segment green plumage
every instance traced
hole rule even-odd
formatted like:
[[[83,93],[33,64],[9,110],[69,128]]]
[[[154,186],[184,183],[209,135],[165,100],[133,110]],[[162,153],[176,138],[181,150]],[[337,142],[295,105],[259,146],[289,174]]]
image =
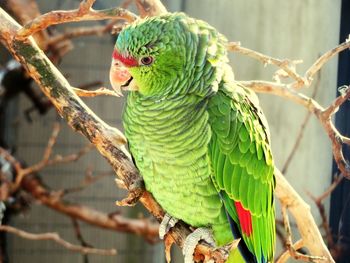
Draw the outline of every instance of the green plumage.
[[[249,250],[256,258],[257,262],[273,261],[275,235],[273,193],[275,185],[273,173],[273,162],[266,123],[254,95],[234,81],[232,71],[227,63],[225,38],[214,29],[204,22],[190,18],[183,14],[169,14],[159,17],[141,20],[125,28],[118,37],[116,48],[120,53],[138,60],[144,56],[152,56],[154,63],[148,66],[132,66],[129,70],[140,90],[129,93],[123,116],[123,123],[133,157],[144,179],[146,187],[169,214],[195,227],[207,227],[212,228],[217,245],[223,245],[233,240],[225,210],[236,224]],[[251,215],[251,234],[246,234],[234,202],[239,202]]]
[[[211,142],[209,144],[209,152],[212,162],[213,167],[216,167],[216,172],[213,173],[214,181],[218,190],[223,192],[223,198],[225,207],[229,207],[228,211],[234,220],[239,221],[235,207],[231,205],[232,201],[237,201],[241,202],[244,208],[250,211],[252,218],[252,232],[250,237],[243,233],[243,238],[249,248],[258,259],[264,258],[271,260],[273,257],[275,238],[275,221],[272,193],[275,186],[273,174],[273,162],[269,146],[268,135],[263,125],[264,118],[259,108],[251,101],[249,97],[254,95],[248,93],[246,89],[230,81],[224,82],[213,99],[209,99],[208,109],[210,118],[209,119],[213,133]]]

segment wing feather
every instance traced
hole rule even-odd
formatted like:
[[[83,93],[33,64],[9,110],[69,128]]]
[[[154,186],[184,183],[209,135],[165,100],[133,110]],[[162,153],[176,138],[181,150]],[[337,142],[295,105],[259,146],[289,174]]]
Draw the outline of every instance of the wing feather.
[[[213,136],[209,145],[209,153],[214,174],[213,179],[218,191],[225,194],[223,200],[228,213],[237,224],[248,249],[256,256],[257,262],[272,261],[274,252],[275,234],[273,191],[275,186],[275,182],[273,174],[273,161],[269,143],[269,134],[263,114],[257,105],[253,103],[254,99],[250,93],[243,86],[223,84],[218,91],[210,100],[208,106],[210,124]]]

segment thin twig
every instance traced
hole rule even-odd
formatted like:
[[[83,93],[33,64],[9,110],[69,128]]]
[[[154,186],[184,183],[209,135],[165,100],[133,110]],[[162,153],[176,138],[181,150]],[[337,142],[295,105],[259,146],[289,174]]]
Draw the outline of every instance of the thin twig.
[[[307,262],[316,262],[326,260],[326,258],[317,256],[305,255],[297,251],[297,250],[298,249],[293,246],[292,237],[292,233],[287,212],[287,208],[286,206],[282,204],[282,213],[286,234],[287,234],[286,239],[286,246],[290,256],[297,260],[301,260]],[[299,244],[300,246],[300,241]]]
[[[124,9],[120,8],[114,8],[102,10],[95,10],[91,8],[95,0],[83,0],[80,5],[78,9],[66,11],[52,11],[36,18],[27,24],[17,32],[16,38],[19,40],[23,40],[27,38],[31,35],[52,25],[60,24],[69,22],[88,21],[94,20],[115,19],[122,19],[130,22],[134,21],[137,17],[132,13]]]
[[[346,41],[342,43],[336,47],[330,50],[324,54],[307,70],[304,79],[308,81],[306,82],[310,85],[312,81],[315,74],[332,58],[337,55],[344,50],[350,48],[350,43],[347,39]],[[296,88],[301,88],[302,86],[298,86],[296,82],[295,87]]]
[[[109,23],[106,25],[102,26],[84,27],[80,27],[66,30],[65,32],[56,36],[50,38],[48,44],[52,45],[58,42],[78,37],[95,35],[100,36],[107,33],[111,32],[111,31],[113,27],[116,22],[114,20],[113,23]]]
[[[60,129],[60,124],[56,121],[53,126],[53,129],[51,135],[49,139],[43,155],[42,160],[38,163],[34,165],[24,169],[21,169],[17,174],[15,184],[15,188],[18,188],[24,176],[31,173],[36,172],[40,170],[44,167],[45,167],[52,153],[52,149],[56,142]]]
[[[7,232],[12,233],[20,237],[31,240],[51,240],[62,246],[67,249],[73,251],[78,252],[82,254],[95,254],[109,256],[113,256],[117,254],[117,251],[114,249],[101,249],[93,248],[82,246],[75,245],[61,238],[58,233],[53,232],[36,234],[27,232],[11,226],[5,225],[0,225],[0,231],[4,231]]]
[[[83,36],[97,35],[100,36],[107,33],[111,33],[115,28],[117,23],[121,20],[113,19],[105,25],[101,26],[87,27],[77,27],[73,29],[69,29],[65,31],[65,32],[56,36],[50,38],[48,42],[48,45],[52,45],[58,42],[78,37]],[[131,4],[132,0],[125,0],[119,7],[125,9]]]
[[[60,128],[58,121],[54,126],[52,133],[48,141],[47,147],[45,149],[42,160],[38,162],[38,163],[23,169],[19,169],[17,172],[16,181],[15,180],[14,190],[20,186],[21,182],[26,175],[38,172],[43,169],[49,166],[65,163],[74,162],[78,160],[87,153],[94,148],[93,145],[89,144],[81,149],[76,153],[70,154],[66,156],[57,155],[52,159],[50,159],[52,152],[53,146],[55,145]]]
[[[29,193],[38,201],[42,204],[72,218],[75,218],[95,226],[111,230],[137,234],[145,238],[148,242],[153,243],[159,241],[158,234],[158,224],[149,220],[141,219],[132,219],[126,218],[120,215],[116,215],[112,216],[82,205],[78,205],[70,203],[61,199],[62,195],[56,193],[61,191],[49,191],[37,175],[29,174],[24,177],[21,184],[21,188],[25,191]],[[6,150],[0,147],[0,155],[2,156],[14,166],[17,171],[23,169],[21,165],[16,158],[15,158]],[[106,174],[101,174],[101,178]],[[95,178],[90,180],[99,180]]]
[[[257,92],[269,93],[287,98],[306,107],[310,112],[314,113],[319,120],[331,141],[332,143],[332,147],[333,155],[339,169],[346,178],[350,179],[350,163],[344,158],[342,146],[346,144],[350,145],[350,138],[341,135],[332,122],[331,118],[342,104],[350,98],[350,88],[348,87],[342,90],[341,95],[335,99],[329,107],[325,108],[320,105],[314,100],[305,95],[295,91],[295,89],[304,86],[310,86],[313,80],[313,76],[320,70],[323,65],[340,52],[350,47],[350,43],[348,40],[327,52],[318,59],[306,72],[304,77],[295,76],[294,72],[288,68],[282,60],[274,59],[270,57],[254,51],[239,47],[237,44],[233,44],[232,50],[248,55],[266,63],[273,63],[282,69],[293,79],[297,79],[293,84],[282,84],[277,82],[257,81],[240,81],[241,84],[251,88]]]
[[[48,160],[43,168],[46,167],[55,165],[60,164],[74,162],[78,161],[78,160],[93,149],[94,149],[93,145],[89,144],[80,149],[78,152],[71,154],[65,156],[57,155],[52,159]],[[34,170],[37,171],[39,170]]]
[[[340,88],[341,92],[339,93],[341,93],[332,103],[332,104],[325,109],[324,109],[322,114],[324,119],[330,119],[334,113],[335,114],[338,111],[339,107],[350,98],[350,88],[349,86],[345,86]]]
[[[80,97],[93,97],[105,95],[110,96],[121,97],[115,91],[108,89],[104,87],[102,87],[96,90],[86,90],[78,88],[73,88],[74,92]]]
[[[306,192],[309,196],[315,203],[318,209],[321,216],[322,221],[321,225],[325,231],[328,247],[332,248],[335,246],[333,236],[329,225],[325,207],[323,203],[324,199],[326,199],[334,190],[340,183],[343,179],[344,177],[341,175],[337,175],[331,185],[318,197],[313,196],[310,192]]]
[[[100,180],[108,176],[111,176],[115,174],[112,172],[101,173],[93,177],[89,168],[86,173],[86,175],[84,179],[80,184],[79,186],[65,189],[59,191],[61,196],[73,193],[79,192],[86,189],[86,188]]]
[[[92,248],[92,245],[91,245],[85,241],[82,235],[79,223],[78,222],[75,218],[72,218],[72,223],[74,231],[75,234],[78,240],[83,247],[87,247]]]
[[[289,165],[293,159],[297,150],[299,147],[301,142],[307,125],[311,117],[312,112],[310,111],[308,111],[305,116],[303,121],[301,125],[297,136],[293,147],[288,156],[283,166],[282,171],[283,174],[286,174]],[[320,75],[319,73],[318,77],[314,90],[311,96],[312,99],[316,99],[315,98],[319,89]]]
[[[327,189],[327,190],[322,193],[317,199],[320,203],[321,202],[331,194],[334,190],[341,182],[343,179],[344,178],[342,174],[341,174],[337,176],[336,177],[335,179],[332,183]]]
[[[322,107],[318,102],[311,98],[290,88],[286,85],[272,82],[262,81],[239,81],[239,83],[254,90],[254,91],[259,92],[273,94],[293,101],[305,107],[317,117],[325,132],[326,132],[332,143],[332,147],[333,155],[339,169],[346,178],[350,179],[350,165],[343,155],[343,149],[342,147],[344,143],[350,143],[350,138],[341,135],[332,122],[331,117],[341,105],[343,103],[350,97],[350,89],[346,89],[339,97],[335,99],[331,105],[327,108]]]
[[[291,256],[289,250],[284,251],[281,255],[280,255],[276,261],[276,263],[283,263],[287,262],[287,261]],[[300,240],[299,240],[293,244],[294,249],[297,250],[303,247],[304,246],[303,241],[301,238]]]
[[[303,80],[301,76],[296,73],[295,68],[295,64],[300,63],[300,60],[292,61],[288,59],[286,59],[282,60],[271,57],[255,51],[241,46],[242,45],[238,42],[231,42],[227,45],[227,49],[230,51],[239,53],[253,58],[260,61],[265,65],[269,64],[273,64],[282,69],[293,79],[298,82],[303,82]],[[292,67],[288,66],[290,65],[294,66]]]
[[[277,168],[275,168],[276,186],[275,193],[281,203],[282,207],[288,208],[288,209],[293,216],[297,225],[300,235],[303,240],[304,244],[310,252],[314,255],[320,256],[328,260],[326,262],[334,262],[327,248],[319,231],[319,229],[314,220],[311,213],[310,208],[305,202],[295,191],[287,182],[285,178]],[[292,244],[291,239],[288,244]],[[284,223],[284,224],[286,228],[286,224]],[[290,230],[290,225],[288,227]],[[287,222],[289,223],[289,219]]]

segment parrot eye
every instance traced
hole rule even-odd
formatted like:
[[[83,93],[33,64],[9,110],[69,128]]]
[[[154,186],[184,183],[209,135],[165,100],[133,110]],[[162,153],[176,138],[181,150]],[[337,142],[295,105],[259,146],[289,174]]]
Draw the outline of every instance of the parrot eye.
[[[153,63],[153,57],[149,56],[145,57],[142,57],[140,61],[143,65],[149,65]]]

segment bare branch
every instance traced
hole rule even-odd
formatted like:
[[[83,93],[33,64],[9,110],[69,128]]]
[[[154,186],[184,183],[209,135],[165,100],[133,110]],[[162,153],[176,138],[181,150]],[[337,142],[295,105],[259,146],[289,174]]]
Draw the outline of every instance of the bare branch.
[[[283,166],[282,170],[282,174],[286,174],[288,168],[296,152],[299,147],[304,134],[304,132],[309,121],[312,113],[311,111],[308,111],[300,127],[300,129],[296,138],[296,140],[293,147],[288,156]],[[319,86],[320,77],[318,77],[317,82],[314,89],[313,93],[311,97],[312,99],[316,99],[315,98],[319,89],[320,84]],[[317,75],[320,76],[320,75],[321,74]]]
[[[106,25],[101,26],[85,27],[80,27],[66,30],[63,34],[60,34],[49,39],[48,45],[57,43],[65,40],[74,38],[82,36],[98,35],[99,36],[104,34],[109,33],[115,29],[116,25],[116,24],[120,22],[120,20],[114,19],[106,24]],[[125,0],[119,7],[125,9],[131,4],[132,0]]]
[[[79,186],[74,187],[65,189],[58,191],[60,196],[62,196],[73,193],[79,192],[85,189],[99,180],[100,180],[108,176],[111,176],[115,173],[111,172],[108,172],[99,174],[95,176],[92,176],[92,173],[90,169],[88,169],[86,173],[86,175],[84,179],[80,184]]]
[[[276,263],[283,263],[287,262],[287,261],[291,256],[290,252],[291,251],[287,250],[286,251],[282,253],[280,257],[276,260]],[[297,250],[303,247],[304,246],[303,243],[302,239],[299,240],[293,244],[293,248],[296,250]]]
[[[166,13],[167,13],[167,11],[163,4],[162,4],[160,0],[136,0],[135,2],[141,17],[149,16],[153,16],[160,15]]]
[[[81,246],[75,245],[61,238],[58,233],[53,232],[49,233],[44,233],[36,234],[27,232],[11,226],[5,225],[0,225],[0,231],[3,231],[7,232],[12,233],[23,238],[31,240],[51,240],[62,246],[67,249],[73,251],[78,252],[82,254],[95,254],[109,256],[113,256],[117,254],[117,251],[114,249],[100,249],[83,246]]]
[[[16,38],[19,40],[23,40],[27,38],[31,35],[52,25],[60,24],[69,22],[88,21],[94,20],[115,19],[122,19],[130,22],[134,21],[137,17],[132,13],[124,9],[120,8],[114,8],[102,10],[95,10],[91,8],[95,0],[83,0],[80,4],[79,8],[74,10],[66,11],[52,11],[43,15],[37,17],[22,28],[18,32]]]
[[[82,27],[66,30],[65,32],[56,36],[50,38],[48,44],[51,45],[55,43],[74,38],[82,36],[98,35],[98,36],[111,32],[116,21],[113,21],[104,26],[83,27]]]
[[[300,61],[280,60],[243,47],[240,46],[240,43],[235,42],[231,42],[228,46],[229,51],[237,52],[248,56],[258,60],[266,64],[273,64],[281,68],[291,79],[295,80],[294,82],[288,85],[288,88],[295,89],[299,89],[303,87],[307,87],[311,86],[314,77],[317,72],[332,58],[344,50],[350,48],[350,41],[346,39],[346,41],[322,55],[306,72],[303,76],[297,74],[294,68],[297,63],[300,63]]]
[[[320,104],[313,99],[288,87],[287,85],[272,82],[262,81],[240,81],[239,83],[254,90],[254,91],[259,92],[272,94],[286,98],[299,104],[305,107],[317,117],[332,143],[332,147],[333,155],[339,169],[346,178],[350,179],[350,166],[347,160],[344,159],[342,147],[343,143],[350,144],[350,138],[341,135],[332,122],[331,117],[336,111],[338,107],[348,99],[350,95],[350,89],[346,89],[327,109],[323,108]]]
[[[82,235],[79,223],[78,222],[76,219],[72,218],[72,223],[75,235],[78,240],[83,247],[93,247],[85,241]]]
[[[327,214],[326,216],[326,211],[325,207],[323,203],[324,199],[328,197],[334,190],[337,187],[344,177],[342,175],[338,175],[334,180],[332,184],[318,197],[313,196],[310,192],[306,192],[315,203],[318,209],[321,216],[322,222],[322,227],[324,228],[326,236],[327,243],[330,248],[333,248],[335,244],[334,243],[333,235],[329,226],[328,219]]]
[[[65,156],[57,155],[52,159],[50,159],[52,153],[52,149],[55,144],[60,130],[60,126],[58,122],[56,122],[53,129],[52,133],[48,141],[47,146],[45,149],[42,160],[36,164],[25,168],[18,169],[17,172],[16,179],[14,187],[14,190],[20,186],[21,182],[26,175],[38,172],[46,167],[54,165],[59,164],[77,161],[79,159],[93,148],[93,145],[88,145],[83,148],[76,153]],[[1,147],[0,151],[2,151]]]
[[[77,88],[73,88],[74,92],[80,97],[93,97],[105,95],[110,96],[120,97],[121,96],[114,91],[109,89],[102,87],[96,90],[86,90]]]
[[[334,262],[325,244],[316,224],[310,211],[310,207],[304,201],[288,183],[285,178],[280,172],[277,168],[275,168],[276,184],[276,188],[275,193],[278,199],[280,200],[282,207],[288,208],[288,209],[293,216],[297,225],[300,234],[305,246],[310,252],[314,256],[321,257],[326,259],[326,262]],[[291,240],[289,243],[292,244]]]
[[[43,155],[42,160],[38,163],[30,167],[18,171],[16,178],[15,187],[17,188],[20,184],[24,176],[31,173],[36,172],[40,170],[44,167],[45,167],[51,155],[53,146],[56,142],[60,129],[60,125],[57,121],[53,126],[53,130],[51,135],[49,139]]]
[[[338,111],[339,107],[350,98],[350,87],[348,86],[344,86],[339,88],[341,95],[336,98],[328,108],[324,109],[322,114],[324,119],[330,119],[334,113],[335,114]]]
[[[280,68],[284,71],[293,79],[298,82],[304,83],[302,82],[304,82],[301,76],[296,73],[295,68],[295,64],[300,63],[300,60],[294,61],[287,59],[282,60],[271,57],[255,51],[241,46],[242,45],[238,42],[230,42],[227,47],[228,50],[233,52],[237,52],[244,55],[248,56],[260,61],[265,65],[269,64],[273,64]],[[294,66],[292,67],[288,66],[290,65]]]
[[[70,154],[65,156],[57,155],[52,159],[48,160],[45,165],[42,168],[54,165],[65,163],[74,162],[78,160],[83,156],[94,148],[94,146],[90,144],[88,144],[82,148],[76,153]],[[39,170],[35,170],[35,171],[39,171],[40,169]]]
[[[310,85],[312,81],[315,74],[332,58],[337,55],[344,50],[350,48],[350,42],[347,40],[336,47],[330,50],[321,56],[307,71],[305,75],[304,79],[306,79],[308,84]],[[298,88],[298,86],[295,87]],[[300,85],[299,89],[301,87]]]
[[[59,212],[71,217],[102,228],[123,232],[132,233],[142,236],[148,241],[152,243],[158,241],[158,224],[156,224],[147,219],[136,219],[126,218],[119,214],[111,216],[83,205],[76,205],[60,199],[60,196],[48,191],[38,178],[32,175],[27,175],[22,182],[22,189],[28,192],[37,200],[44,205]]]
[[[344,177],[342,175],[338,175],[334,180],[330,186],[326,189],[326,191],[322,192],[324,193],[320,195],[316,200],[319,202],[321,202],[328,197],[341,182],[342,181]]]
[[[286,246],[289,253],[291,257],[295,259],[307,262],[316,262],[326,260],[326,258],[324,257],[305,255],[297,251],[297,248],[294,247],[292,241],[292,232],[290,227],[289,218],[287,212],[287,207],[283,205],[282,206],[282,213],[285,229],[287,234],[286,241]],[[300,246],[302,242],[297,242],[297,246],[298,244]],[[280,262],[282,261],[280,258]]]
[[[146,219],[128,219],[118,214],[112,216],[82,205],[78,205],[70,203],[61,199],[64,194],[64,190],[60,191],[53,192],[47,189],[45,185],[41,181],[39,177],[33,174],[29,174],[22,178],[21,185],[20,185],[23,190],[29,193],[38,201],[42,204],[56,211],[64,214],[72,218],[78,219],[92,225],[111,230],[137,234],[143,237],[151,243],[153,243],[159,240],[158,235],[158,224]],[[17,170],[23,169],[20,163],[7,151],[0,147],[0,154],[13,165],[15,165]],[[91,179],[92,182],[97,180],[101,177]]]

